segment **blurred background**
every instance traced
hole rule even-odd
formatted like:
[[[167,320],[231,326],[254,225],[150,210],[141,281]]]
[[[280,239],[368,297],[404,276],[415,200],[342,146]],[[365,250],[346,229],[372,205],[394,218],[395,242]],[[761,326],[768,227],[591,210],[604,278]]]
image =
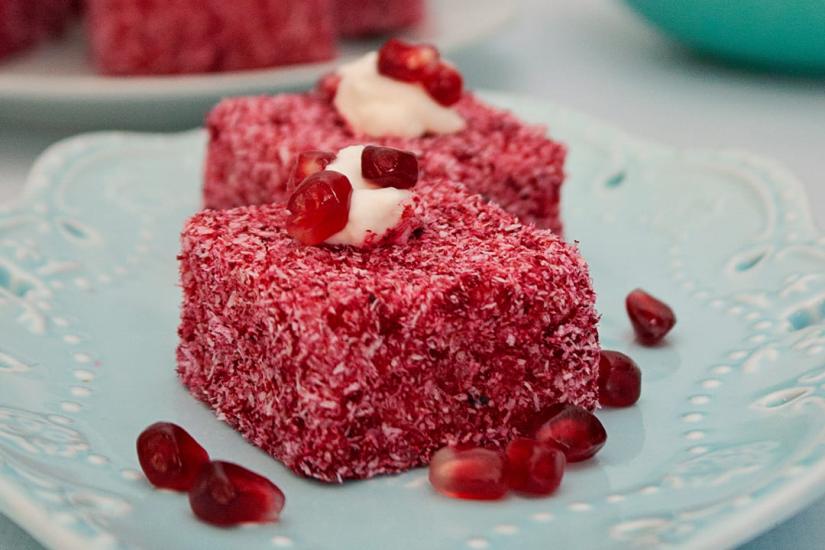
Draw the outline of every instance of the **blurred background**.
[[[747,150],[781,161],[801,179],[808,191],[819,227],[825,227],[825,0],[693,0],[684,3],[655,0],[521,0],[482,15],[469,10],[455,14],[437,30],[450,59],[460,66],[469,87],[508,91],[546,99],[592,115],[638,136],[678,147]],[[208,80],[181,82],[186,94],[167,86],[157,94],[136,81],[127,102],[101,87],[98,96],[87,79],[81,94],[62,102],[54,98],[59,89],[49,89],[45,98],[25,92],[31,81],[24,65],[0,65],[0,204],[10,203],[20,190],[33,160],[51,143],[84,130],[125,128],[179,130],[195,127],[218,96],[247,89],[261,93],[279,86],[295,87],[301,76],[260,78],[241,84],[223,81],[216,92]],[[748,550],[775,548],[819,549],[825,547],[825,500],[743,547]],[[28,549],[41,548],[30,538],[0,515],[0,548]],[[75,72],[77,60],[56,54],[48,61],[56,74]],[[474,36],[466,36],[465,25],[474,29]],[[631,4],[648,18],[633,11]]]

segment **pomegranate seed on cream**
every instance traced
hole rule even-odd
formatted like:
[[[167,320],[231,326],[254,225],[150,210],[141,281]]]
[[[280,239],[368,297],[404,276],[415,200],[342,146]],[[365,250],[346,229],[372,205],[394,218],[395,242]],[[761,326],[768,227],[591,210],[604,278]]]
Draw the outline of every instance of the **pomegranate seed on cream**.
[[[417,183],[419,175],[418,162],[416,156],[412,153],[388,147],[368,146],[363,149],[361,160],[362,175],[375,184],[385,187],[394,187],[400,189],[407,189],[412,187]]]
[[[379,182],[375,182],[364,177],[362,168],[365,147],[360,144],[342,149],[334,156],[335,160],[327,165],[325,170],[311,176],[298,186],[289,203],[291,213],[288,229],[291,235],[305,244],[345,244],[359,247],[377,243],[393,229],[399,226],[407,210],[413,208],[412,192],[405,188],[386,187],[379,183],[381,178],[399,176],[392,163],[384,168],[374,166],[370,173],[378,176]],[[337,174],[337,178],[346,181],[351,187],[351,195],[345,213],[342,203],[331,200],[337,195],[330,191],[330,185],[327,181],[325,186],[320,186],[331,177],[324,178],[316,184],[320,198],[314,201],[318,208],[304,208],[299,223],[295,223],[296,216],[293,204],[307,184],[325,174]],[[401,178],[405,187],[412,187],[416,182],[411,181],[412,171],[405,151],[391,150],[400,158],[404,158]],[[418,177],[418,161],[413,157],[416,181]]]
[[[457,69],[443,62],[439,67],[427,75],[422,82],[425,88],[432,98],[442,105],[447,106],[453,105],[460,100],[463,92],[463,78]]]
[[[290,176],[288,187],[291,191],[295,189],[307,178],[316,173],[324,170],[329,163],[335,160],[335,155],[329,152],[321,151],[307,151],[300,153]]]
[[[376,137],[389,136],[409,138],[420,137],[427,133],[448,134],[463,130],[467,124],[457,111],[438,103],[420,83],[403,81],[378,73],[378,53],[373,52],[339,68],[340,81],[333,103],[340,114],[356,132]]]
[[[325,170],[311,175],[298,185],[287,204],[290,215],[287,221],[287,232],[306,246],[320,244],[346,227],[350,216],[353,187],[346,176],[336,171]]]
[[[437,70],[440,64],[440,55],[436,47],[426,44],[410,44],[397,39],[389,39],[378,52],[378,69],[379,73],[394,79],[409,82],[422,82],[428,75]]]

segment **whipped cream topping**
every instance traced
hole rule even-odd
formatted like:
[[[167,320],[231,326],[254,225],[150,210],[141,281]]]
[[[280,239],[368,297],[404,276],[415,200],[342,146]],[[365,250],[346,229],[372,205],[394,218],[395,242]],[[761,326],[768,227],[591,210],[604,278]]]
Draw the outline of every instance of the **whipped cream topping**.
[[[328,244],[344,244],[359,247],[363,245],[370,232],[380,237],[399,224],[404,211],[412,196],[412,191],[388,187],[383,188],[364,178],[362,174],[361,159],[365,145],[356,145],[345,148],[338,152],[336,160],[329,164],[325,169],[338,172],[346,176],[352,185],[353,190],[348,221],[346,227],[325,241]]]
[[[355,131],[376,137],[389,136],[412,138],[422,136],[427,133],[443,134],[456,132],[465,128],[466,122],[456,110],[438,104],[419,84],[398,81],[378,73],[378,52],[372,52],[359,59],[339,68],[340,81],[334,101],[335,108],[349,123]]]

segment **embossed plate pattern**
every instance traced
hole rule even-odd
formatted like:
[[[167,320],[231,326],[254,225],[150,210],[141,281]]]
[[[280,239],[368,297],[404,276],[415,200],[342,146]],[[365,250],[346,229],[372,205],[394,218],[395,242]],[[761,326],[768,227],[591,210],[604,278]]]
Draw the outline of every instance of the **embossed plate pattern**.
[[[443,548],[498,549],[559,548],[718,547],[743,541],[804,506],[825,490],[825,239],[815,231],[801,186],[777,165],[740,153],[680,152],[638,141],[585,117],[539,102],[489,93],[490,101],[513,108],[528,120],[545,122],[571,146],[570,175],[564,198],[569,237],[577,239],[591,264],[599,296],[604,346],[633,354],[644,370],[644,395],[636,408],[600,411],[611,438],[596,462],[570,467],[561,492],[552,499],[513,498],[494,504],[453,501],[432,495],[423,470],[334,488],[298,479],[236,435],[182,389],[173,373],[179,296],[176,273],[177,235],[186,216],[197,210],[204,137],[201,132],[169,136],[102,134],[82,136],[55,146],[35,165],[24,200],[0,216],[0,508],[47,546],[63,548],[152,548],[439,549]],[[136,468],[133,446],[137,432],[159,418],[184,424],[215,456],[236,461],[272,477],[288,495],[281,524],[225,531],[203,526],[191,518],[185,497],[150,489]],[[646,350],[633,344],[622,298],[638,285],[671,302],[680,320],[667,346]]]

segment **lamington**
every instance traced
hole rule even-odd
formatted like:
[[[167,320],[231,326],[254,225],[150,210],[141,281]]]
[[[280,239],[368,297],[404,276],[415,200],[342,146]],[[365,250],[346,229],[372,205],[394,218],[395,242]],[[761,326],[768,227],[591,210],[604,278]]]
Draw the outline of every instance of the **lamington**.
[[[266,204],[200,212],[188,220],[182,233],[180,263],[183,297],[177,370],[185,385],[246,438],[300,475],[331,482],[397,472],[428,463],[434,451],[447,444],[468,444],[498,448],[525,432],[534,414],[556,403],[572,403],[592,410],[597,401],[596,370],[599,352],[595,300],[587,266],[576,248],[551,232],[520,223],[517,218],[457,183],[424,177],[415,188],[415,224],[404,242],[368,247],[323,244],[310,247],[287,233],[296,205]],[[313,95],[266,103],[271,122],[291,114],[286,104],[304,105],[333,116]],[[246,121],[247,145],[261,128]],[[267,158],[284,162],[274,142]],[[268,123],[260,141],[277,127]],[[293,118],[293,130],[303,127],[300,118]],[[259,124],[267,117],[255,107]],[[236,103],[233,108],[243,109],[251,104]],[[309,178],[297,190],[306,191]],[[465,98],[465,108],[475,104]]]
[[[177,0],[86,0],[92,56],[100,72],[111,75],[147,75],[231,71],[327,60],[335,54],[335,33],[331,0],[235,0],[227,1]]]
[[[545,127],[524,123],[511,113],[489,105],[464,89],[459,71],[441,59],[435,48],[390,40],[379,52],[366,55],[323,79],[312,92],[226,99],[208,115],[209,144],[205,169],[204,206],[217,209],[285,201],[289,195],[289,174],[299,152],[309,149],[337,150],[356,143],[373,143],[412,151],[419,156],[423,185],[443,179],[462,182],[470,192],[481,195],[518,217],[520,221],[561,233],[560,192],[564,177],[565,145],[548,138]]]
[[[76,7],[74,0],[0,0],[0,59],[34,46],[43,40],[61,34],[74,13]]]
[[[425,10],[424,0],[333,0],[337,28],[340,34],[344,36],[357,37],[397,31],[417,24],[423,19]]]

